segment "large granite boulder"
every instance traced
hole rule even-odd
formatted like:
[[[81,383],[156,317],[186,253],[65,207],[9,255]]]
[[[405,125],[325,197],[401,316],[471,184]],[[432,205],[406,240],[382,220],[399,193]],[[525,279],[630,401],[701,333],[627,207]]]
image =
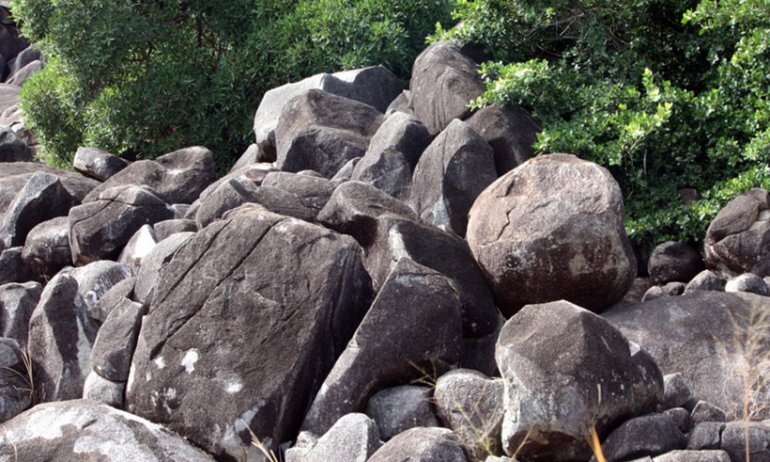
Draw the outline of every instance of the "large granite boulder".
[[[653,250],[649,258],[647,268],[650,278],[654,284],[660,285],[675,281],[687,283],[691,280],[704,269],[703,261],[700,255],[693,247],[686,243],[682,242],[669,241],[658,245]]]
[[[522,109],[513,109],[506,107],[488,106],[479,110],[466,120],[467,125],[479,134],[493,149],[497,175],[501,176],[528,160],[533,155],[533,146],[537,139],[537,134],[541,129],[528,113]]]
[[[250,445],[251,433],[273,450],[296,435],[305,410],[368,308],[371,295],[370,281],[362,265],[360,247],[351,238],[299,220],[271,213],[255,205],[238,208],[191,237],[161,270],[149,313],[143,321],[126,390],[127,410],[166,425],[218,457],[261,460],[257,449]]]
[[[566,154],[553,154],[532,159],[497,180],[479,196],[470,212],[467,237],[470,247],[492,288],[502,312],[509,316],[525,305],[564,299],[598,312],[620,300],[629,289],[635,277],[636,261],[624,229],[622,192],[608,171],[599,165]]]
[[[61,216],[41,223],[31,229],[27,235],[22,252],[22,258],[27,266],[39,276],[48,278],[52,277],[62,269],[72,263],[72,255],[69,242],[69,236],[70,224],[67,216]]]
[[[119,157],[104,151],[95,148],[79,147],[75,155],[73,162],[73,166],[77,171],[101,181],[105,181],[128,166],[129,162]]]

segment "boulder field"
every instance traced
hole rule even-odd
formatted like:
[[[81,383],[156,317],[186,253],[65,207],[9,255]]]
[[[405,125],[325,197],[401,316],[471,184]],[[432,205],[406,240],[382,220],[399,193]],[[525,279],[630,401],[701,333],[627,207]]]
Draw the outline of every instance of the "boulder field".
[[[362,462],[589,461],[600,450],[608,461],[688,462],[770,460],[770,367],[770,259],[770,192],[755,189],[732,200],[711,223],[700,250],[681,242],[663,242],[647,255],[636,255],[625,233],[621,189],[606,169],[568,154],[531,155],[539,127],[525,111],[502,108],[467,109],[483,89],[475,61],[449,42],[431,45],[417,58],[408,90],[383,66],[319,75],[269,91],[255,113],[255,142],[229,172],[217,177],[212,147],[186,147],[151,160],[130,162],[86,146],[76,152],[73,172],[30,161],[35,148],[18,115],[0,131],[0,461],[213,461]],[[40,57],[18,45],[10,88],[23,82],[22,64]]]

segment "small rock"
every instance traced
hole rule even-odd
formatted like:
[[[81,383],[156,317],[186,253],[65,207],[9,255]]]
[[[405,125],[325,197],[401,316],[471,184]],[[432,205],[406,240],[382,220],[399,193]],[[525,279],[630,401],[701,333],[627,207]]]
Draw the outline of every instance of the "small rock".
[[[688,380],[680,373],[670,374],[664,375],[664,396],[662,404],[666,409],[668,409],[682,406],[690,400],[693,396],[692,388]]]
[[[726,413],[718,407],[708,402],[701,400],[699,400],[691,412],[691,418],[694,425],[697,425],[704,422],[726,422]]]
[[[383,445],[367,462],[389,462],[398,461],[421,462],[468,462],[456,436],[450,429],[431,427],[418,427],[406,431],[398,435]]]
[[[404,385],[391,388],[387,388],[376,393],[370,398],[366,406],[366,414],[376,422],[379,429],[382,440],[386,441],[411,428],[418,427],[438,427],[438,421],[430,402],[431,396],[431,390],[427,387],[412,385]]]
[[[690,431],[692,427],[692,423],[690,415],[690,411],[683,407],[676,407],[667,409],[662,413],[669,415],[673,420],[677,427],[683,434],[687,435]]]
[[[727,452],[720,450],[675,450],[654,458],[652,462],[732,462]]]
[[[377,424],[364,414],[348,414],[339,419],[318,441],[302,460],[306,462],[365,462],[381,445]]]
[[[726,281],[718,274],[711,270],[704,270],[696,275],[686,286],[685,293],[690,293],[697,290],[712,291],[725,291]]]
[[[686,441],[684,436],[679,430],[671,417],[665,414],[651,414],[628,420],[610,434],[602,444],[602,449],[608,462],[616,462],[646,456],[656,456],[674,450],[686,448]]]
[[[727,292],[746,292],[766,296],[770,296],[770,289],[764,279],[752,273],[744,273],[727,281],[724,290]]]
[[[655,247],[650,256],[648,262],[648,273],[655,284],[660,285],[675,281],[684,282],[688,282],[700,272],[703,270],[703,262],[698,252],[686,243],[680,242],[668,241]]]
[[[42,286],[36,282],[28,282],[26,283],[11,283],[0,285],[0,337],[9,338],[15,340],[23,348],[27,347],[29,324],[30,318],[42,294]]]
[[[688,437],[687,449],[698,450],[720,449],[721,445],[721,434],[725,427],[725,422],[702,422],[694,426]]]
[[[103,182],[119,172],[128,166],[129,162],[117,156],[98,149],[83,147],[79,147],[75,155],[73,162],[73,166],[77,171]]]
[[[83,398],[91,400],[99,403],[103,403],[118,409],[122,409],[124,405],[124,397],[126,382],[119,382],[111,381],[103,377],[94,371],[91,371],[86,378],[83,388]]]
[[[48,278],[52,277],[62,269],[72,264],[72,256],[69,241],[69,218],[63,215],[41,223],[31,229],[26,238],[22,252],[22,257],[27,267],[41,277]]]
[[[770,460],[770,431],[764,423],[737,421],[727,423],[721,435],[721,449],[727,452],[732,461],[757,461],[762,462]],[[748,431],[748,440],[749,454],[746,454],[746,441]]]

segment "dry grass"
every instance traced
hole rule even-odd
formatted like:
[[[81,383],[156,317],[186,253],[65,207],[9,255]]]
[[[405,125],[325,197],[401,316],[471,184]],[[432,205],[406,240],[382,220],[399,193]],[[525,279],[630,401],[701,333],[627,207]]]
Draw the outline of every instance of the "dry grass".
[[[606,459],[604,455],[601,447],[601,443],[597,432],[594,425],[592,426],[589,434],[586,438],[590,447],[596,458],[597,462],[606,462]]]
[[[41,393],[36,389],[36,385],[34,377],[33,366],[32,360],[28,349],[25,347],[20,349],[19,358],[23,368],[23,372],[11,367],[3,367],[3,369],[18,377],[24,382],[25,386],[21,387],[14,387],[17,392],[28,394],[30,398],[32,406],[42,401],[43,397],[38,395]]]
[[[276,455],[276,453],[268,448],[254,433],[247,425],[247,428],[249,432],[251,437],[251,445],[259,450],[265,457],[268,462],[283,462],[280,456]]]

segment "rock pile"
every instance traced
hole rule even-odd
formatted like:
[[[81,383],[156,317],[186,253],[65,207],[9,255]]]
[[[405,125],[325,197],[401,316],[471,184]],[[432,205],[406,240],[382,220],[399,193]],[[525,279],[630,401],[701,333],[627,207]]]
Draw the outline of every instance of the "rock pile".
[[[650,254],[647,277],[636,278],[637,264],[623,227],[623,205],[618,187],[606,169],[563,153],[529,159],[538,127],[523,110],[486,108],[472,114],[467,103],[483,90],[475,61],[450,43],[437,43],[418,57],[409,89],[402,91],[395,77],[382,67],[315,76],[268,92],[254,117],[256,142],[230,172],[217,179],[211,150],[191,146],[148,161],[126,162],[108,153],[82,147],[75,156],[75,172],[58,170],[12,155],[0,170],[0,460],[178,460],[263,461],[267,451],[282,452],[286,461],[588,461],[594,452],[588,436],[596,434],[607,460],[731,461],[770,459],[767,379],[768,245],[770,194],[757,190],[736,198],[714,220],[705,239],[705,258],[685,243],[664,243]]]

